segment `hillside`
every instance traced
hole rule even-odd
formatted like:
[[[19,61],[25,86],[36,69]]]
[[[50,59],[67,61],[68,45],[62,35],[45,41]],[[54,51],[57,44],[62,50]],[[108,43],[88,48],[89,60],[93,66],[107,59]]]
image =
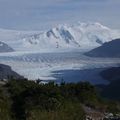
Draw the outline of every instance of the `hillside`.
[[[94,87],[95,86],[93,86],[86,82],[72,83],[66,83],[62,82],[62,83],[58,85],[52,82],[51,82],[47,84],[38,84],[39,82],[35,83],[34,81],[23,80],[17,79],[19,80],[12,80],[12,79],[8,81],[6,85],[2,86],[0,84],[0,107],[1,111],[0,114],[1,120],[53,120],[87,120],[87,118],[91,118],[97,120],[97,117],[101,119],[106,117],[107,115],[104,114],[105,110],[108,114],[114,110],[113,120],[114,119],[115,119],[117,114],[118,115],[119,115],[120,109],[117,109],[117,108],[119,104],[117,104],[113,106],[111,106],[111,102],[106,101],[99,97]],[[109,118],[105,120],[110,120]]]
[[[113,40],[109,42],[104,43],[103,45],[90,51],[84,54],[91,57],[112,57],[110,58],[116,57],[114,58],[120,57],[120,39],[117,39]]]
[[[10,66],[6,65],[0,64],[0,78],[1,80],[6,79],[10,79],[11,77],[14,78],[22,78],[22,76],[21,76],[12,70]]]

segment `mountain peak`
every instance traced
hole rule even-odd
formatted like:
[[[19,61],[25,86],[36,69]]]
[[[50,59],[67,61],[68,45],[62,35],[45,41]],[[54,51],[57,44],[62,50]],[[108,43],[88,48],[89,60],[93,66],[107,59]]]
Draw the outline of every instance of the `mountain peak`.
[[[64,49],[72,48],[79,49],[79,47],[86,49],[100,46],[104,43],[112,40],[113,39],[120,38],[120,32],[115,30],[110,29],[107,27],[97,22],[94,23],[90,22],[86,23],[80,22],[78,22],[74,24],[62,24],[55,26],[55,27],[45,31],[35,32],[25,33],[27,32],[11,32],[5,31],[7,32],[1,32],[0,36],[1,36],[3,42],[7,43],[10,46],[14,49],[17,50],[36,50],[48,50],[52,48],[54,49],[63,48],[61,49],[66,48]],[[5,37],[7,34],[7,38],[4,39],[4,35]],[[12,36],[16,35],[15,36],[15,37]]]

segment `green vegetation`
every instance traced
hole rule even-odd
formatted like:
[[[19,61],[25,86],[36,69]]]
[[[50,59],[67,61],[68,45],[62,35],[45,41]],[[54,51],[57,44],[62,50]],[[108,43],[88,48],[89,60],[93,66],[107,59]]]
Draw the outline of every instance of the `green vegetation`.
[[[11,116],[10,107],[10,102],[8,97],[4,94],[5,92],[4,93],[3,88],[2,90],[0,86],[0,120],[10,120]]]
[[[82,106],[84,105],[95,109],[112,111],[116,109],[116,107],[110,107],[109,104],[102,100],[97,93],[94,87],[95,86],[93,86],[86,82],[73,83],[69,83],[65,84],[66,83],[61,83],[60,85],[56,84],[53,82],[51,82],[47,84],[39,84],[32,81],[29,81],[25,79],[26,80],[9,80],[5,85],[0,87],[0,120],[85,120],[85,113]]]

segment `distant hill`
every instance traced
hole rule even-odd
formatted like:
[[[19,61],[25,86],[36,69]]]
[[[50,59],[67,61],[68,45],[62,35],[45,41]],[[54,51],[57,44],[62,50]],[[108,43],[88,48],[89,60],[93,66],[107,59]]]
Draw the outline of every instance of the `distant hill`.
[[[0,77],[1,81],[3,79],[9,79],[10,77],[17,78],[15,79],[20,78],[24,78],[12,70],[10,66],[6,65],[0,64]]]
[[[90,51],[84,54],[91,57],[120,57],[120,39],[116,39],[114,40],[113,40],[109,42],[104,43],[103,45]]]
[[[13,52],[15,50],[6,44],[0,41],[0,52]]]

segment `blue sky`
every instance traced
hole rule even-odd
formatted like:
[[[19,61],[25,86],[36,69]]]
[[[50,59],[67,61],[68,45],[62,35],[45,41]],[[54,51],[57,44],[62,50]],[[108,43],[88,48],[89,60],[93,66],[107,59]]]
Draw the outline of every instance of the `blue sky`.
[[[0,28],[12,29],[29,30],[40,30],[52,27],[58,24],[67,23],[74,23],[78,21],[85,22],[99,22],[109,27],[113,28],[120,29],[120,0],[0,0]]]

